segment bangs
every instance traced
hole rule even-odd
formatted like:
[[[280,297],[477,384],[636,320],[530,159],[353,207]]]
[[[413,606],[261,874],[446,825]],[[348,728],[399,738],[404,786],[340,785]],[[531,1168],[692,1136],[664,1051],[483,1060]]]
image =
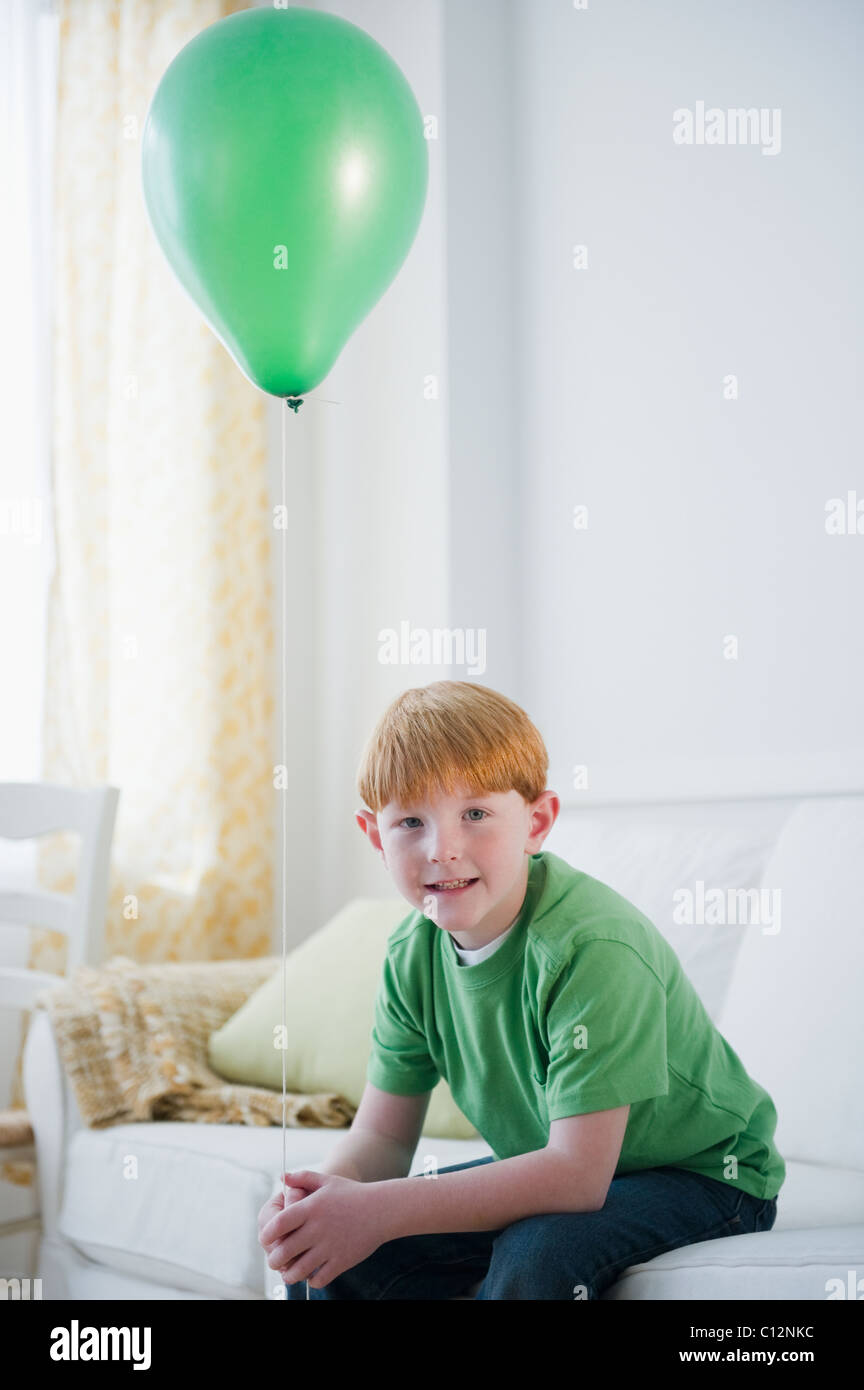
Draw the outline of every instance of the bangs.
[[[545,790],[549,758],[541,736],[524,711],[505,696],[470,682],[440,681],[404,692],[387,708],[366,745],[357,773],[357,787],[366,807],[377,813],[393,800],[403,806],[424,800],[429,794],[456,795],[462,786],[475,793],[516,791],[531,803]]]

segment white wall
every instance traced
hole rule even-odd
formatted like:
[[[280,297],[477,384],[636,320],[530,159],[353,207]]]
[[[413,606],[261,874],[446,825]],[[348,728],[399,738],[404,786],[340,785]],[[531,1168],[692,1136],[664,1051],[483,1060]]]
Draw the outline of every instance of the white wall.
[[[611,0],[580,11],[562,3],[514,0],[519,209],[514,275],[520,294],[519,368],[520,391],[522,699],[548,739],[553,756],[551,785],[572,796],[572,765],[587,763],[592,796],[843,790],[864,785],[861,611],[864,535],[828,536],[824,504],[856,488],[864,501],[859,404],[862,351],[860,63],[864,8],[847,0],[704,3],[700,0]],[[781,148],[773,156],[754,146],[673,144],[673,110],[707,106],[781,109]],[[571,509],[582,502],[590,509],[588,530],[573,530]],[[572,245],[587,245],[589,269],[572,269]],[[739,399],[723,400],[723,379],[738,376]],[[723,659],[726,635],[739,639],[738,661]]]
[[[825,502],[864,484],[860,465],[855,385],[861,369],[861,177],[855,148],[860,117],[855,49],[863,37],[864,9],[841,0],[821,4],[610,0],[579,10],[561,0],[348,0],[332,9],[372,32],[400,64],[440,135],[430,146],[430,196],[418,238],[395,282],[353,337],[318,394],[341,405],[306,404],[288,432],[297,506],[289,606],[291,755],[297,774],[288,869],[294,940],[358,893],[391,896],[389,880],[353,825],[355,760],[376,718],[397,691],[438,678],[479,679],[522,702],[544,734],[551,753],[550,785],[575,807],[611,800],[794,795],[864,788],[860,606],[864,537],[825,534]],[[487,670],[380,667],[376,632],[404,617],[419,625],[484,629]],[[779,152],[764,155],[758,145],[676,145],[673,111],[706,106],[780,109]],[[438,401],[421,398],[429,372],[441,382]],[[573,787],[573,765],[587,765],[588,790]],[[573,529],[575,505],[588,506],[588,530]],[[573,246],[587,246],[588,269],[573,269]],[[723,399],[726,374],[738,376],[738,400]],[[723,657],[727,637],[738,638],[738,660]]]

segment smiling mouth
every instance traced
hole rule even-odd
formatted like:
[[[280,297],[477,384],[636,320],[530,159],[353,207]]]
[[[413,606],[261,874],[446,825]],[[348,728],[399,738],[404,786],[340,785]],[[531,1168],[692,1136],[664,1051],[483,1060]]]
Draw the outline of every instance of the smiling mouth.
[[[437,882],[424,885],[429,891],[446,892],[457,891],[469,887],[479,880],[476,878],[458,879]]]

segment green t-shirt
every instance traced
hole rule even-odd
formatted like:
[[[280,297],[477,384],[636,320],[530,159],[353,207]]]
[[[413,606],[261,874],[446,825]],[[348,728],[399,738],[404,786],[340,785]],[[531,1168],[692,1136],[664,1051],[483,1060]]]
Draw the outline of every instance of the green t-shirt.
[[[397,1094],[425,1093],[444,1076],[457,1104],[500,1160],[547,1146],[550,1120],[631,1104],[616,1175],[667,1164],[728,1182],[762,1199],[777,1195],[787,1170],[774,1142],[777,1113],[769,1094],[748,1075],[742,1062],[712,1022],[675,953],[660,931],[622,895],[546,850],[530,856],[526,895],[516,925],[493,955],[469,967],[460,963],[450,936],[416,909],[390,933],[377,996],[367,1077],[377,1088]]]

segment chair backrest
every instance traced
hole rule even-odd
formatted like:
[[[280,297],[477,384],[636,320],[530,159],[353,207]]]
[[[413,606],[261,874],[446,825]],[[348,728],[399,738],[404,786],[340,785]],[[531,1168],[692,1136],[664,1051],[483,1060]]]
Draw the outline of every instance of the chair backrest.
[[[11,924],[44,927],[67,935],[67,974],[81,964],[99,964],[103,957],[111,846],[120,791],[112,786],[81,788],[42,782],[38,783],[0,783],[0,838],[19,840],[72,831],[81,835],[75,890],[70,894],[41,890],[5,890],[0,882],[0,929]],[[0,965],[0,1006],[30,1009],[37,992],[58,982],[61,977],[44,971]]]

